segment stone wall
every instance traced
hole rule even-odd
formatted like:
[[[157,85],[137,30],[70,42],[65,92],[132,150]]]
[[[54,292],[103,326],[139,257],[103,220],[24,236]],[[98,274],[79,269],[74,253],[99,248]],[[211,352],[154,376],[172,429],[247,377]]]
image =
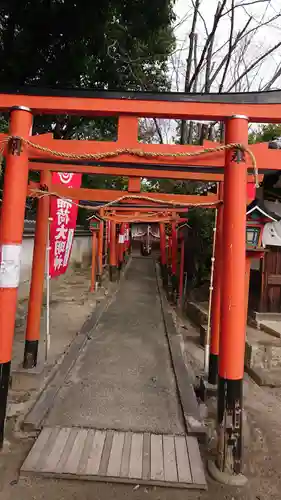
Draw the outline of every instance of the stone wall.
[[[21,257],[21,262],[20,283],[19,292],[20,298],[24,298],[28,293],[30,283],[32,263],[34,242],[34,227],[31,227],[25,230],[22,246]],[[90,232],[83,229],[77,228],[74,239],[72,251],[70,259],[70,268],[91,266],[91,236]]]

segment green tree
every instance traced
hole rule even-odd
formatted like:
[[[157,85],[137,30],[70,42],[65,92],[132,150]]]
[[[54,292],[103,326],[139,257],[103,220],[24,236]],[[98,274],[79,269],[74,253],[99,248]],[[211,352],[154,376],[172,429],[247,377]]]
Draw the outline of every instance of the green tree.
[[[172,30],[174,0],[104,0],[100,2],[89,2],[85,0],[3,0],[0,4],[0,84],[13,89],[25,85],[42,87],[85,88],[111,90],[167,90],[169,86],[167,75],[167,59],[176,42]],[[117,130],[116,118],[98,118],[94,119],[64,116],[36,116],[34,123],[34,132],[53,131],[55,138],[69,138],[107,140],[116,140]],[[83,176],[83,185],[87,186],[124,188],[127,183],[122,179]]]
[[[249,134],[249,144],[257,143],[262,142],[269,142],[274,139],[278,137],[281,137],[281,124],[264,124],[266,125],[261,125],[258,129],[254,130],[252,130]]]
[[[44,87],[88,87],[94,89],[129,90],[167,90],[167,58],[175,42],[171,27],[174,17],[173,8],[174,0],[104,0],[100,2],[89,2],[85,0],[7,0],[0,3],[0,84],[15,87],[27,84]],[[80,118],[52,117],[41,119],[37,117],[35,126],[39,131],[53,128],[59,137],[70,136],[77,127],[81,132],[81,122]]]

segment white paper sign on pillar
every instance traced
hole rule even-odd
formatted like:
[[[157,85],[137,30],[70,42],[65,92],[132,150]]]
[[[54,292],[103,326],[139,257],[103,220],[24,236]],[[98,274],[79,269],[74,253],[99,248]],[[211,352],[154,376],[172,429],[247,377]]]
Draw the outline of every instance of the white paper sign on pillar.
[[[5,245],[0,245],[0,288],[16,288],[19,286],[20,274],[20,265],[21,245],[9,244]]]

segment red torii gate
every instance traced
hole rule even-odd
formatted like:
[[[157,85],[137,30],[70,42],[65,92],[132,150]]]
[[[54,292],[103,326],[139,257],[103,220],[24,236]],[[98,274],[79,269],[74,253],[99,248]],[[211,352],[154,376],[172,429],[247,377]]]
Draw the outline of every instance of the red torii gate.
[[[148,169],[157,178],[165,171],[164,177],[185,179],[187,171],[193,179],[206,180],[203,175],[209,172],[213,176],[207,180],[220,180],[215,176],[224,174],[224,205],[221,285],[223,292],[221,299],[218,399],[218,421],[219,435],[216,465],[220,471],[240,475],[242,468],[242,385],[244,369],[245,329],[244,295],[245,261],[246,196],[247,170],[252,168],[251,158],[244,153],[248,142],[248,122],[279,122],[281,115],[281,92],[242,94],[185,95],[179,94],[122,93],[61,91],[39,91],[35,89],[15,89],[15,93],[3,92],[0,96],[0,111],[10,111],[10,127],[6,150],[6,168],[0,229],[1,259],[0,298],[0,440],[2,444],[16,308],[19,265],[19,253],[22,240],[25,200],[27,192],[29,162],[44,157],[40,164],[41,184],[47,184],[52,192],[49,173],[53,170],[75,171],[91,173],[91,168],[117,168],[112,175],[118,175],[119,166],[127,170],[127,175],[136,177],[147,176]],[[138,117],[217,120],[225,122],[226,136],[226,147],[217,147],[214,152],[197,156],[198,146],[153,145],[139,144],[137,139]],[[118,139],[115,143],[86,141],[59,141],[46,136],[34,136],[31,141],[32,114],[70,114],[119,116]],[[260,173],[281,169],[279,151],[268,149],[266,144],[258,144],[250,147],[256,158]],[[107,201],[113,193],[104,192],[99,195],[96,191],[93,196],[96,201]],[[188,196],[180,201],[187,206],[197,204],[195,200]],[[57,158],[77,161],[77,166],[70,167],[64,162],[58,162]],[[67,197],[81,194],[74,190],[67,190]],[[55,187],[59,196],[66,196],[65,192]],[[81,165],[81,160],[95,163]],[[169,201],[176,204],[176,194]]]
[[[102,225],[99,229],[99,242],[102,242],[103,232],[103,222],[110,222],[109,255],[109,261],[110,279],[114,282],[117,278],[117,273],[118,263],[123,263],[123,255],[125,250],[122,244],[117,244],[116,236],[117,232],[116,227],[118,223],[122,232],[124,224],[140,222],[149,224],[157,222],[160,227],[165,227],[165,224],[172,222],[185,222],[187,219],[181,216],[180,212],[187,211],[183,208],[179,208],[176,212],[168,209],[164,209],[159,205],[152,206],[148,209],[141,205],[137,208],[123,207],[121,204],[117,207],[110,207],[106,210],[101,208],[99,211],[99,218],[95,215],[89,219],[98,219]],[[98,253],[98,258],[100,262],[102,258],[102,247],[99,245],[97,249],[96,238],[97,232],[93,230],[92,261],[91,291],[94,291],[96,278],[96,253]],[[163,242],[161,237],[161,249],[163,252]]]

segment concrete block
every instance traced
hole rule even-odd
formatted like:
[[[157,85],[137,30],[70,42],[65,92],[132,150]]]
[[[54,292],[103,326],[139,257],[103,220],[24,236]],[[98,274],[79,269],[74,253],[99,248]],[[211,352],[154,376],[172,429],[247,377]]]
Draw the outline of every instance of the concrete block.
[[[25,369],[20,365],[12,370],[11,379],[11,386],[12,390],[19,391],[28,391],[39,390],[43,388],[45,379],[46,373],[45,367],[43,362],[39,362],[37,366],[31,369]]]
[[[260,386],[277,387],[281,387],[281,368],[279,367],[280,368],[270,369],[270,370],[259,368],[247,368],[247,371],[253,380]]]
[[[192,302],[187,302],[186,305],[186,313],[189,318],[194,324],[198,326],[206,324],[208,320],[208,313],[202,308],[200,308],[200,305]]]

